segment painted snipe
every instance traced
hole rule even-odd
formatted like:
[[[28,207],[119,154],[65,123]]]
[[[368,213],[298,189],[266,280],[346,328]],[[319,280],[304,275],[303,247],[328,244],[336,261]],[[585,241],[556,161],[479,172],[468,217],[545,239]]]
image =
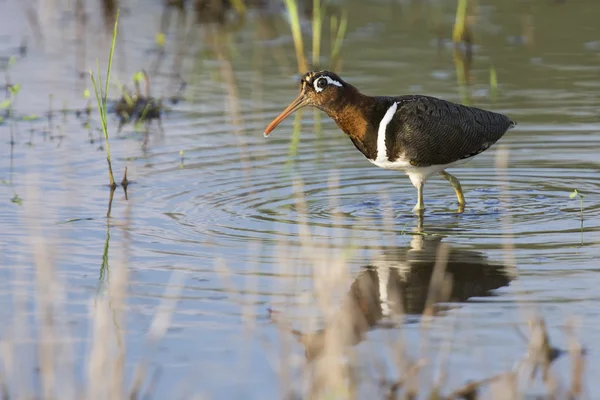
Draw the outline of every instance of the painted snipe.
[[[269,124],[264,133],[267,137],[274,128],[291,114],[302,107],[313,106],[327,113],[349,137],[357,149],[371,162],[381,168],[405,171],[418,191],[418,201],[413,211],[424,211],[423,187],[426,180],[435,174],[439,174],[450,182],[456,193],[460,212],[464,208],[465,200],[459,180],[444,170],[468,161],[494,144],[516,123],[504,115],[423,95],[408,95],[393,97],[374,97],[365,95],[334,73],[327,71],[313,71],[302,76],[300,94],[286,109]]]

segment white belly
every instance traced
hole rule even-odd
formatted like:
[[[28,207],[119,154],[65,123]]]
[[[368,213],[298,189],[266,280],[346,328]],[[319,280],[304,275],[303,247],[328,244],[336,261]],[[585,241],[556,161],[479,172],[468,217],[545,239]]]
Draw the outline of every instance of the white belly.
[[[403,170],[406,172],[414,186],[418,188],[423,183],[431,176],[439,173],[447,168],[453,167],[465,163],[474,157],[456,161],[452,163],[440,165],[434,165],[423,167],[418,167],[412,166],[407,158],[402,154],[394,161],[389,161],[387,156],[386,135],[386,130],[388,125],[394,116],[397,110],[398,103],[393,103],[387,111],[382,119],[378,128],[377,147],[377,155],[375,160],[368,160],[380,168],[396,170]]]
[[[400,157],[397,160],[392,162],[386,159],[379,158],[375,160],[368,160],[373,164],[381,168],[387,169],[404,171],[409,177],[414,186],[417,187],[422,183],[423,183],[430,177],[437,174],[446,169],[461,165],[471,160],[473,157],[460,160],[447,164],[434,165],[419,167],[411,165],[409,161]]]
[[[413,167],[408,160],[406,160],[400,157],[395,161],[392,162],[387,159],[387,157],[379,157],[375,160],[367,159],[372,163],[380,168],[396,170],[406,170]]]

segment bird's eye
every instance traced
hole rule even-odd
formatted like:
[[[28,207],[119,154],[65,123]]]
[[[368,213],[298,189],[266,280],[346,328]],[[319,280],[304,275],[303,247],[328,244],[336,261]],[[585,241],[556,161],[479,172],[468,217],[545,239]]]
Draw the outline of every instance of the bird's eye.
[[[321,88],[321,89],[326,87],[328,83],[328,81],[324,78],[322,77],[317,80],[317,87]]]

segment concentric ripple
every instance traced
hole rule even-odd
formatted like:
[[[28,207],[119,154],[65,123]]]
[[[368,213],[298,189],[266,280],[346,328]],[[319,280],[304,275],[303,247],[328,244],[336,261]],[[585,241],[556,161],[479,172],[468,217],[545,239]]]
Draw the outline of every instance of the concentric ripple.
[[[176,168],[171,164],[155,164],[152,180],[160,182],[144,193],[159,204],[167,205],[167,213],[182,225],[176,235],[193,240],[224,239],[234,242],[259,241],[263,242],[298,241],[299,224],[304,224],[312,229],[315,237],[359,237],[364,240],[379,240],[384,229],[399,234],[416,226],[417,220],[411,210],[416,200],[416,190],[404,174],[372,167],[333,124],[326,124],[322,136],[302,132],[302,140],[297,155],[289,157],[288,127],[283,127],[279,137],[264,140],[260,137],[243,136],[249,142],[240,147],[240,138],[222,133],[207,135],[218,138],[218,145],[201,147],[185,153],[189,159],[184,168]],[[561,136],[534,126],[535,134],[527,134],[527,151],[522,151],[524,133],[510,132],[500,144],[463,167],[452,171],[462,182],[468,204],[463,214],[457,214],[455,194],[445,180],[434,176],[425,186],[426,211],[423,230],[459,234],[467,240],[471,238],[488,239],[496,245],[503,229],[503,217],[510,217],[510,231],[520,243],[532,246],[571,246],[580,236],[580,203],[568,195],[576,188],[587,195],[600,195],[597,171],[585,164],[596,157],[589,146],[590,136],[580,132],[570,151],[557,152],[562,147]],[[600,206],[584,204],[585,232],[597,232],[600,227]],[[508,149],[509,163],[507,169],[497,169],[495,163],[500,145]],[[572,235],[573,241],[565,240],[565,235]]]

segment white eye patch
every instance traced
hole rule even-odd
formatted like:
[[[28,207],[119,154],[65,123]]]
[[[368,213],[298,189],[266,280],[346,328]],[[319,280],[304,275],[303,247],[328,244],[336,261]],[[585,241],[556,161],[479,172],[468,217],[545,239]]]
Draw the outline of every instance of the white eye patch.
[[[343,86],[339,81],[335,80],[330,77],[326,75],[322,75],[314,80],[313,83],[314,88],[316,92],[321,92],[327,85],[322,86],[319,86],[320,83],[322,85],[322,81],[324,78],[329,86],[329,84],[335,85],[339,87]]]

